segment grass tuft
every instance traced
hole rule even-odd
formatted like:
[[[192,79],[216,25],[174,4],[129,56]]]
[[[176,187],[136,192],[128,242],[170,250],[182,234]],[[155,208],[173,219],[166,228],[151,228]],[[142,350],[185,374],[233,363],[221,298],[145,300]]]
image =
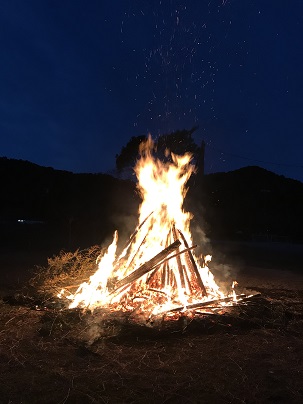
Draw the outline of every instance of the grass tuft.
[[[83,282],[87,281],[92,274],[94,274],[97,269],[96,259],[97,259],[101,252],[100,246],[96,245],[89,248],[82,250],[77,249],[75,252],[69,252],[61,251],[58,255],[48,258],[46,267],[41,266],[37,267],[34,276],[30,279],[29,284],[32,293],[34,292],[37,297],[37,294],[41,300],[46,300],[57,295],[62,288],[68,288],[71,292],[75,292],[79,285]]]

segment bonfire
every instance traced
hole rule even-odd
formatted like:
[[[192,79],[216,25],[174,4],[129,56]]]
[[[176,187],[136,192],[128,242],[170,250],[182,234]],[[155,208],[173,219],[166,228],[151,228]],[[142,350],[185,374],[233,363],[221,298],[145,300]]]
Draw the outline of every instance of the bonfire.
[[[192,155],[188,153],[182,156],[167,152],[167,161],[164,162],[155,157],[155,148],[152,140],[150,137],[140,145],[140,157],[134,169],[138,182],[138,189],[142,198],[142,202],[139,208],[138,225],[121,253],[117,256],[118,231],[114,235],[113,240],[103,255],[97,258],[97,268],[87,281],[82,283],[74,293],[70,293],[66,287],[61,290],[59,297],[68,299],[70,308],[76,308],[94,310],[98,308],[105,308],[111,311],[134,312],[145,320],[165,313],[215,311],[227,305],[234,305],[237,301],[245,299],[244,295],[236,295],[233,282],[227,295],[221,291],[208,267],[212,256],[196,256],[194,251],[195,247],[190,230],[192,215],[184,210],[183,203],[187,190],[186,185],[195,168],[192,162]]]

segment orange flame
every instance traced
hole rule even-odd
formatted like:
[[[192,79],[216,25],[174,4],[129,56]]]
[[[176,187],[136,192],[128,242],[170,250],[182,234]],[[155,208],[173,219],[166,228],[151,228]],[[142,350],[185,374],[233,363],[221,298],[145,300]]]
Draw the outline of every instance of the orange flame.
[[[88,282],[83,283],[73,295],[67,296],[71,301],[69,308],[80,307],[93,309],[97,307],[108,307],[114,310],[135,310],[153,315],[180,306],[185,308],[189,304],[224,297],[207,265],[212,256],[207,256],[200,260],[189,250],[192,245],[192,239],[189,226],[192,215],[183,210],[183,202],[187,191],[186,184],[191,175],[196,170],[191,162],[192,156],[188,153],[182,156],[171,154],[171,162],[163,162],[153,156],[154,145],[150,135],[146,141],[140,145],[140,157],[134,169],[138,180],[138,189],[143,199],[139,209],[139,224],[134,235],[129,243],[118,257],[116,257],[118,235],[115,231],[114,239],[104,255],[99,259],[97,271],[90,278]],[[136,271],[176,240],[180,241],[180,247],[133,281],[120,287],[115,287],[123,279]],[[205,290],[201,290],[201,279]]]

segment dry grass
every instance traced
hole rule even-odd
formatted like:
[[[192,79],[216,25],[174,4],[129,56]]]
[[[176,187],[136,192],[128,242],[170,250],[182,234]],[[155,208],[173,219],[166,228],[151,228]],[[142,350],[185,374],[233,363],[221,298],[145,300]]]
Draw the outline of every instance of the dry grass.
[[[0,403],[59,403],[63,404],[86,403],[247,403],[303,403],[303,345],[302,341],[303,325],[303,289],[299,287],[285,287],[285,283],[276,278],[273,286],[266,276],[266,272],[262,269],[262,281],[255,283],[257,270],[242,278],[242,287],[253,287],[262,294],[247,306],[238,307],[220,316],[203,316],[188,320],[185,316],[176,321],[164,323],[161,328],[143,327],[120,313],[111,316],[105,311],[97,311],[93,314],[74,310],[47,309],[35,310],[22,301],[5,299],[0,302]],[[77,283],[79,279],[85,279],[94,268],[99,251],[97,247],[88,250],[71,253],[64,253],[50,259],[46,268],[40,268],[31,282],[31,291],[45,297],[63,285]]]
[[[101,252],[100,246],[96,245],[84,250],[77,250],[73,252],[68,252],[62,251],[57,255],[47,259],[47,267],[38,267],[34,275],[30,280],[28,286],[31,287],[30,293],[39,295],[40,298],[45,301],[58,294],[63,287],[66,287],[74,292],[81,283],[88,280],[90,275],[92,275],[97,269],[96,259],[97,259]]]
[[[218,319],[190,323],[186,328],[170,330],[164,333],[140,332],[134,327],[114,338],[101,338],[91,345],[85,344],[85,334],[88,324],[88,318],[76,312],[65,313],[58,311],[34,311],[22,306],[11,306],[0,303],[0,347],[1,351],[0,378],[1,402],[6,403],[190,403],[301,403],[302,396],[303,349],[301,335],[303,328],[295,329],[299,322],[299,318],[289,318],[294,308],[302,314],[302,293],[289,296],[286,306],[263,302],[258,308],[250,308],[248,312],[239,312],[232,322],[232,316]],[[235,321],[240,314],[241,321]],[[272,299],[267,295],[265,301]]]

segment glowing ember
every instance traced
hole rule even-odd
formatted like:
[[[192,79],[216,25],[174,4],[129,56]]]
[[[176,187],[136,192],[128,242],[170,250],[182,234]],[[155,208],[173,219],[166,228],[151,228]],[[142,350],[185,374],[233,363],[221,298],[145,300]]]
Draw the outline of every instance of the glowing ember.
[[[221,306],[229,303],[237,298],[233,289],[230,296],[225,296],[220,290],[207,266],[212,256],[196,257],[193,252],[192,239],[189,228],[191,215],[183,210],[183,202],[187,190],[185,186],[189,178],[194,171],[194,167],[191,163],[191,155],[178,156],[171,153],[172,161],[164,163],[154,157],[152,153],[154,149],[153,141],[150,137],[140,147],[140,157],[134,170],[138,179],[138,188],[143,200],[139,210],[139,224],[129,243],[118,257],[116,255],[118,235],[115,231],[114,239],[104,255],[98,258],[98,269],[90,278],[88,282],[81,284],[75,293],[66,297],[71,300],[70,308],[76,307],[94,309],[100,307],[105,307],[115,310],[134,311],[149,316],[171,310],[184,310],[188,307],[195,307],[198,303],[219,300]]]

